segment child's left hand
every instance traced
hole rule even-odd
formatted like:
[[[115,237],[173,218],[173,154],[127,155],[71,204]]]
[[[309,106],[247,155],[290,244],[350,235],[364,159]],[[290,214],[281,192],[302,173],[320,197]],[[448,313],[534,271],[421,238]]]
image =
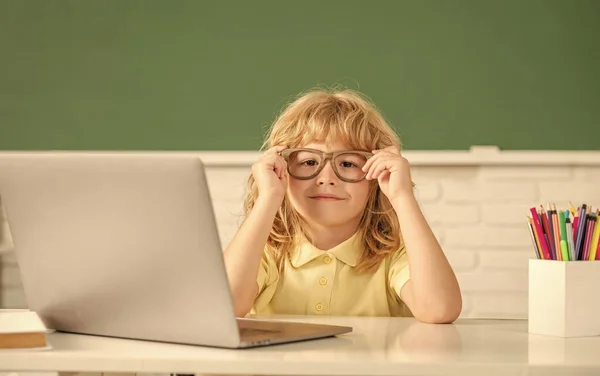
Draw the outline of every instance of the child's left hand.
[[[413,186],[411,178],[409,162],[401,154],[400,150],[396,146],[391,146],[384,149],[373,151],[374,156],[369,159],[363,167],[363,171],[367,172],[366,179],[368,180],[377,179],[382,192],[392,201],[404,196],[413,194]]]

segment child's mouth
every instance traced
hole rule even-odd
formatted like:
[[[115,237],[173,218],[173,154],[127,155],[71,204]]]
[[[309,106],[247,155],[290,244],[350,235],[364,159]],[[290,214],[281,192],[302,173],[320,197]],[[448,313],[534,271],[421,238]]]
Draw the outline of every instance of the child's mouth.
[[[315,196],[310,196],[311,199],[323,201],[339,201],[343,199],[341,198],[336,196],[330,195],[317,195]]]

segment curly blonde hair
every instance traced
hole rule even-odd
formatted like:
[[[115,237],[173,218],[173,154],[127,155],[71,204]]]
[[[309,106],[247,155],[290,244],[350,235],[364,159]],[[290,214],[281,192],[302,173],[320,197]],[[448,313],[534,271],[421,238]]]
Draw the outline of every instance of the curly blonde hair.
[[[338,142],[357,150],[371,151],[391,146],[401,147],[400,139],[371,101],[360,93],[352,90],[316,89],[302,94],[295,100],[284,108],[268,131],[260,151],[266,150],[276,145],[286,145],[291,148],[300,147],[311,142],[322,142],[329,145]],[[359,273],[375,271],[386,256],[399,250],[402,242],[398,220],[389,200],[381,191],[376,180],[372,181],[368,200],[357,231],[358,241],[363,244],[364,251],[357,262],[356,269]],[[303,229],[307,226],[286,197],[275,217],[271,231],[266,244],[267,251],[276,262],[281,272],[286,259],[294,249],[296,235],[308,233]],[[248,180],[247,193],[244,201],[245,217],[249,214],[255,203],[259,192],[252,174]]]

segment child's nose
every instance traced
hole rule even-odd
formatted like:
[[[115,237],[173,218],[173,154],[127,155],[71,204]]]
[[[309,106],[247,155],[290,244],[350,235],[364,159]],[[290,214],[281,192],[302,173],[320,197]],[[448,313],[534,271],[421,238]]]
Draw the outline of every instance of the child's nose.
[[[326,164],[323,169],[319,174],[317,177],[317,184],[320,185],[324,185],[328,184],[331,185],[335,185],[337,181],[337,177],[330,163],[326,163]]]

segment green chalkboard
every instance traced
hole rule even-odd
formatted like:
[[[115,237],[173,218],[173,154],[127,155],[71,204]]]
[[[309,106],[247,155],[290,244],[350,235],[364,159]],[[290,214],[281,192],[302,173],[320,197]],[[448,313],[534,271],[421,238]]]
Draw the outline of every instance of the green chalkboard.
[[[372,98],[400,134],[407,149],[466,149],[473,145],[497,145],[504,149],[598,149],[600,142],[600,0],[389,0],[385,1],[331,0],[182,1],[84,0],[62,1],[0,0],[0,150],[151,150],[250,150],[258,148],[265,131],[283,105],[298,93],[316,86],[338,85],[359,90]]]

